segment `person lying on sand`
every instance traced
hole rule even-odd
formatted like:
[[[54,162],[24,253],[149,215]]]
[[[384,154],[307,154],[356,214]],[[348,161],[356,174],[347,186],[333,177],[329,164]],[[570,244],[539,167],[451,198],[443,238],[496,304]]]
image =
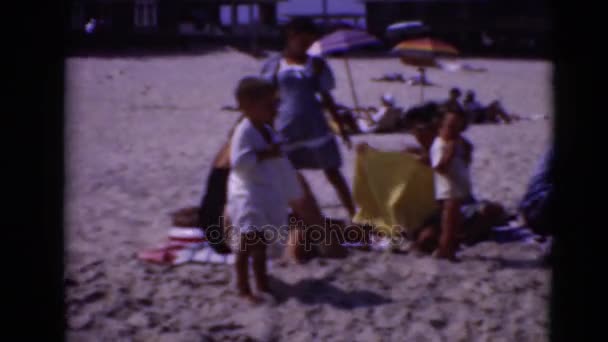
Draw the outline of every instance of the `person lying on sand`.
[[[454,72],[460,71],[477,72],[486,72],[487,70],[486,68],[480,67],[474,67],[469,64],[465,63],[451,63],[445,62],[443,63],[439,63],[439,67],[444,70]]]
[[[427,79],[426,75],[426,71],[423,67],[419,68],[418,67],[419,75],[413,76],[407,79],[406,83],[411,86],[420,86],[418,85],[425,86],[434,86],[434,84]]]
[[[221,110],[224,111],[237,112],[239,111],[238,107],[230,105],[225,105],[221,107]]]
[[[402,83],[407,82],[401,73],[387,73],[389,74],[385,74],[381,77],[377,78],[372,78],[371,80],[375,82],[398,82]]]
[[[499,101],[494,101],[486,107],[483,106],[476,100],[474,91],[468,90],[463,103],[463,109],[464,109],[469,123],[475,123],[479,124],[484,123],[498,123],[503,122],[507,124],[520,119],[519,115],[508,114],[502,107]]]

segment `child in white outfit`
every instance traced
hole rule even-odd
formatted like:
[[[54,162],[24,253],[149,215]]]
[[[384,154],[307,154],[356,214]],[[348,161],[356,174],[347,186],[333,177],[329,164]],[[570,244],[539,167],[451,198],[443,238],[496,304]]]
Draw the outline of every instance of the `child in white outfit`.
[[[441,234],[439,242],[438,257],[454,260],[457,244],[457,235],[461,226],[462,216],[460,209],[462,205],[471,199],[472,191],[469,167],[472,159],[472,144],[461,135],[466,126],[466,119],[464,113],[452,108],[443,118],[438,134],[431,147],[431,164],[434,170],[435,195],[442,208],[441,221]]]
[[[239,295],[257,303],[260,299],[253,295],[248,280],[249,258],[253,260],[253,271],[259,292],[270,292],[267,281],[266,258],[267,236],[277,236],[280,228],[287,226],[288,209],[290,202],[300,199],[303,194],[294,168],[278,147],[271,124],[276,114],[278,101],[274,86],[268,81],[255,77],[246,77],[240,81],[236,91],[236,95],[239,106],[245,117],[237,126],[232,136],[230,153],[231,171],[228,182],[227,213],[231,219],[233,228],[239,236],[240,244],[235,262]]]

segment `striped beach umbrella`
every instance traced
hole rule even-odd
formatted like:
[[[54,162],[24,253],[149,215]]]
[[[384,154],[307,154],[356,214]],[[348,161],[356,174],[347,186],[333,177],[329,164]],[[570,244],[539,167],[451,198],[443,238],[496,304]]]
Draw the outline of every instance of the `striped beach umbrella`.
[[[434,58],[442,56],[454,56],[459,54],[459,52],[454,46],[439,40],[428,38],[424,38],[422,39],[417,39],[404,41],[398,44],[393,48],[393,52],[397,53],[401,56],[416,58]]]
[[[364,31],[352,29],[341,29],[324,36],[312,44],[308,51],[309,55],[325,55],[338,52],[343,53],[367,46],[381,44],[380,40]],[[354,103],[355,108],[359,107],[358,101],[353,81],[348,58],[344,56],[344,61],[348,79]]]
[[[436,67],[438,66],[435,59],[442,56],[455,56],[459,54],[459,51],[453,46],[440,40],[428,38],[424,38],[422,39],[417,39],[404,41],[398,44],[392,49],[393,53],[399,55],[403,63],[417,67],[422,81],[420,85],[421,89],[421,101],[424,101],[424,91],[425,69],[428,67]]]

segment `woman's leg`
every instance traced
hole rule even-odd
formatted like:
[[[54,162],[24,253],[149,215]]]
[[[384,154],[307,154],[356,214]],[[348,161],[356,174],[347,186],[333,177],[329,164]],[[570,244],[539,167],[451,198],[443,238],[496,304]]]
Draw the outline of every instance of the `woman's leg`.
[[[298,171],[297,176],[298,180],[303,190],[304,195],[299,204],[300,210],[305,211],[296,213],[303,218],[306,222],[306,224],[318,224],[324,221],[323,215],[319,205],[311,190],[310,186],[302,174]]]
[[[291,205],[295,213],[303,220],[304,226],[301,225],[290,230],[290,235],[289,256],[294,258],[299,261],[303,261],[304,257],[314,251],[318,251],[322,256],[331,257],[341,257],[345,256],[345,250],[338,240],[328,235],[331,234],[331,230],[328,226],[319,206],[307,182],[303,176],[298,173],[298,178],[304,190],[304,198],[292,202]],[[312,241],[309,237],[314,231],[318,231],[322,230],[323,237],[322,241]],[[315,246],[310,245],[314,242]]]
[[[306,226],[317,225],[323,225],[324,219],[321,210],[305,178],[298,172],[297,175],[298,180],[303,190],[303,197],[290,203],[290,205],[295,215],[296,220],[301,220],[301,222],[290,222],[290,228],[288,238],[288,244],[286,248],[286,257],[297,262],[304,262],[309,251],[305,250],[307,246],[305,232]]]
[[[328,169],[324,170],[326,176],[330,183],[334,186],[341,201],[344,206],[347,210],[351,218],[355,215],[355,208],[350,191],[350,190],[346,181],[339,169],[335,168],[336,169]]]
[[[305,243],[304,232],[303,227],[290,227],[288,235],[288,240],[287,245],[285,249],[285,259],[288,260],[294,261],[297,263],[301,263],[305,262],[306,258]]]

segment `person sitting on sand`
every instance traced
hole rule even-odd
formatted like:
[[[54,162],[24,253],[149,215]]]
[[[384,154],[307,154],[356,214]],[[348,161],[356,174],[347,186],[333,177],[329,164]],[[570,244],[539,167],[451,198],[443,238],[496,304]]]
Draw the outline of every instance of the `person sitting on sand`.
[[[468,90],[465,96],[463,103],[463,108],[465,112],[468,123],[478,123],[482,121],[485,114],[485,109],[475,98],[475,94],[473,90]]]
[[[504,122],[505,124],[509,124],[513,121],[519,120],[519,116],[512,114],[508,114],[502,107],[499,101],[495,100],[488,106],[485,110],[486,117],[485,118],[487,122],[497,123]]]
[[[396,128],[401,116],[401,110],[395,104],[395,99],[393,95],[389,93],[385,93],[380,99],[381,105],[379,109],[374,113],[370,114],[369,119],[359,119],[358,124],[359,130],[364,133],[381,132],[385,132],[393,130]]]
[[[407,81],[408,85],[415,86],[421,85],[422,86],[431,86],[434,84],[429,81],[428,80],[426,76],[426,72],[424,68],[418,68],[419,74],[419,75],[414,76],[410,77]]]
[[[441,108],[442,112],[444,112],[452,110],[461,112],[463,110],[459,99],[462,95],[460,89],[458,88],[452,88],[449,93],[449,97],[446,101],[441,104]]]
[[[246,77],[239,82],[236,92],[237,102],[245,118],[238,124],[231,139],[230,156],[231,171],[228,183],[227,211],[239,242],[235,263],[238,293],[252,302],[259,302],[260,298],[253,295],[249,284],[248,275],[249,263],[251,258],[257,289],[261,292],[270,292],[267,277],[265,229],[276,229],[287,224],[288,207],[292,205],[297,206],[296,200],[303,196],[297,173],[289,161],[282,153],[277,143],[275,134],[270,125],[276,115],[278,103],[274,84],[258,77]]]

